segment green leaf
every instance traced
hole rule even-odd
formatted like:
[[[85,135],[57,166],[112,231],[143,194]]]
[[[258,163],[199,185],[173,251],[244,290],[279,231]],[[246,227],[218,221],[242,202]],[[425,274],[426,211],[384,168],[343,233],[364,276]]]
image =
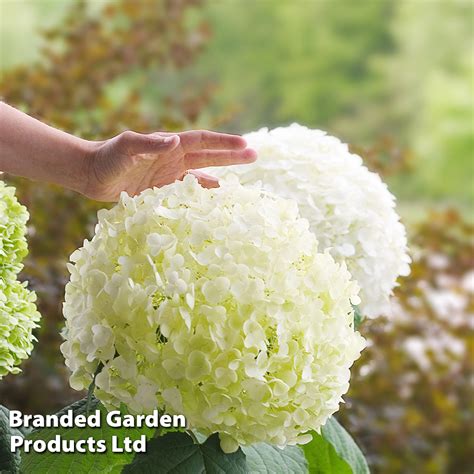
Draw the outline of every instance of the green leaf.
[[[313,433],[313,440],[302,447],[308,462],[309,474],[352,474],[352,470],[348,463],[340,457],[332,445],[320,435],[316,433]]]
[[[15,474],[21,472],[19,471],[20,463],[20,452],[18,449],[14,454],[10,450],[11,436],[20,436],[24,437],[27,432],[22,430],[10,427],[9,418],[9,410],[5,407],[0,405],[0,472],[7,472]]]
[[[361,324],[364,319],[364,317],[360,310],[359,306],[353,305],[354,315],[354,328],[357,330]]]
[[[334,417],[331,417],[322,429],[322,434],[324,438],[332,444],[339,455],[342,458],[350,465],[354,473],[355,474],[367,474],[370,472],[365,458],[362,452],[348,432],[344,429]]]
[[[147,452],[137,454],[133,462],[124,468],[123,474],[137,474],[158,473],[189,474],[193,473],[206,474],[243,474],[248,472],[246,467],[245,456],[241,449],[232,454],[225,454],[220,447],[218,435],[214,434],[202,444],[195,444],[190,436],[185,433],[173,432],[160,437],[149,440],[147,444]]]
[[[65,408],[56,414],[60,415],[66,413],[69,409],[73,410],[75,416],[81,414],[85,415],[87,410],[91,412],[99,409],[101,418],[101,428],[88,427],[84,428],[47,428],[35,430],[26,438],[33,440],[41,439],[47,442],[60,434],[62,440],[86,440],[90,437],[96,440],[105,440],[108,450],[104,453],[81,452],[67,453],[51,453],[46,451],[42,453],[28,452],[22,453],[21,471],[28,474],[51,472],[81,474],[102,472],[107,473],[118,473],[127,464],[132,461],[134,453],[116,453],[111,450],[112,436],[116,436],[120,441],[127,437],[133,440],[139,439],[141,435],[152,436],[153,430],[146,428],[111,428],[106,424],[105,417],[107,412],[97,399],[93,398],[89,401],[85,398]]]
[[[258,443],[253,445],[244,447],[242,449],[246,456],[248,472],[252,474],[272,474],[276,473],[295,474],[300,474],[308,472],[308,463],[305,458],[304,452],[300,447],[294,446],[289,446],[283,449],[264,443]]]
[[[94,397],[95,383],[97,375],[100,373],[103,368],[104,367],[102,362],[100,362],[97,367],[94,373],[92,382],[89,384],[86,400],[86,415],[88,415],[90,411],[91,403]],[[122,405],[121,403],[121,407],[122,409]]]
[[[310,474],[369,474],[369,469],[367,463],[363,454],[352,438],[342,426],[337,421],[334,417],[331,417],[322,429],[321,434],[313,433],[313,440],[309,443],[303,446],[306,458],[308,461]]]

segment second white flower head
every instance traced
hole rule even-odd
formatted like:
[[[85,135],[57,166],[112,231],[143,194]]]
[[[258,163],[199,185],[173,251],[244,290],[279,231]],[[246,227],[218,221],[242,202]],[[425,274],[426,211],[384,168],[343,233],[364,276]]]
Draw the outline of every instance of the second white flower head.
[[[407,243],[405,231],[395,210],[395,199],[377,174],[369,171],[364,165],[360,157],[350,153],[346,144],[320,130],[312,130],[298,124],[269,130],[265,128],[244,136],[249,146],[258,152],[258,160],[250,165],[212,169],[220,177],[235,173],[242,184],[261,183],[264,188],[286,198],[294,199],[298,204],[301,215],[310,221],[310,228],[319,242],[320,250],[328,250],[337,261],[346,262],[349,270],[361,288],[361,309],[365,316],[374,317],[383,312],[398,278],[408,274],[410,258],[407,254]]]

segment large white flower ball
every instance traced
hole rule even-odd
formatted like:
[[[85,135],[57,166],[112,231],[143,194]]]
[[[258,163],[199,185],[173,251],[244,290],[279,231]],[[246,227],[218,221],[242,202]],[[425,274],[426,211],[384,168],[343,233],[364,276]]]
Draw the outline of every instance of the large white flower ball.
[[[351,302],[357,303],[357,286],[344,266],[336,263],[328,253],[318,253],[316,238],[308,229],[307,221],[299,217],[296,203],[230,182],[218,189],[202,189],[192,175],[161,189],[148,190],[133,198],[123,194],[114,209],[100,211],[94,237],[72,255],[64,309],[66,328],[62,351],[72,372],[71,383],[75,389],[87,388],[97,368],[96,395],[109,407],[118,407],[122,401],[134,413],[146,413],[158,407],[172,414],[184,414],[190,426],[205,434],[219,432],[223,449],[229,453],[241,445],[264,441],[281,446],[308,441],[307,431],[319,428],[337,408],[349,386],[350,368],[364,346],[364,339],[354,329]]]
[[[359,156],[350,153],[346,144],[320,130],[312,130],[297,124],[270,130],[265,128],[244,136],[250,146],[258,152],[258,160],[250,165],[214,169],[215,174],[224,178],[228,173],[236,174],[242,184],[261,182],[263,187],[284,197],[296,200],[302,216],[309,220],[311,230],[319,241],[320,250],[328,250],[337,262],[345,261],[351,273],[360,286],[361,310],[366,316],[375,317],[384,311],[398,277],[409,274],[409,261],[405,229],[395,210],[395,199],[379,175],[368,170]]]

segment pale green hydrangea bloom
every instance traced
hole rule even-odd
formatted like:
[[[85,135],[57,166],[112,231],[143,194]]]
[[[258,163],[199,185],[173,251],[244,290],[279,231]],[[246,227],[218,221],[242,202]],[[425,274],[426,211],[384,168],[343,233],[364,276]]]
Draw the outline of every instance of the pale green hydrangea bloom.
[[[15,188],[11,186],[7,186],[4,182],[0,180],[0,277],[4,279],[14,276],[16,280],[16,275],[23,267],[21,263],[24,258],[28,253],[26,237],[26,223],[29,217],[28,213],[25,207],[18,202],[15,195]]]
[[[33,348],[33,344],[36,340],[32,331],[37,327],[40,315],[35,306],[36,294],[26,288],[27,282],[22,283],[14,279],[5,280],[0,281],[0,379],[9,373],[15,374],[20,372],[18,365],[25,359],[29,357]]]
[[[388,307],[388,301],[398,277],[408,275],[410,259],[407,253],[406,232],[395,209],[395,199],[378,174],[369,171],[364,165],[360,157],[350,152],[346,144],[320,130],[312,130],[297,124],[286,127],[282,127],[271,130],[265,129],[244,135],[248,145],[257,151],[259,160],[249,165],[214,168],[212,172],[221,178],[229,174],[237,174],[242,185],[260,182],[265,189],[297,202],[302,216],[310,221],[310,229],[316,236],[321,250],[328,250],[338,263],[344,261],[353,277],[360,286],[361,310],[364,315],[374,317],[383,313]]]
[[[22,268],[22,259],[27,255],[26,228],[26,223],[29,217],[26,208],[17,201],[14,188],[0,181],[0,379],[9,373],[17,373],[21,371],[17,366],[30,355],[35,339],[32,332],[40,318],[39,314],[34,303],[36,299],[35,293],[27,289],[27,283],[17,282],[17,274]]]
[[[123,194],[114,209],[100,211],[94,237],[72,255],[64,309],[66,319],[65,340],[61,348],[71,372],[71,385],[78,390],[88,387],[99,365],[104,364],[96,378],[96,395],[109,408],[125,403],[132,412],[143,414],[159,407],[172,414],[185,414],[190,427],[206,434],[219,432],[223,451],[232,452],[242,445],[263,441],[281,446],[309,441],[308,431],[318,429],[337,409],[349,386],[350,368],[364,346],[364,338],[354,329],[351,303],[358,304],[358,287],[343,264],[337,264],[328,253],[317,253],[317,240],[308,229],[308,222],[299,217],[296,203],[229,181],[218,189],[203,189],[191,175],[184,180],[160,189],[148,190],[133,198]]]

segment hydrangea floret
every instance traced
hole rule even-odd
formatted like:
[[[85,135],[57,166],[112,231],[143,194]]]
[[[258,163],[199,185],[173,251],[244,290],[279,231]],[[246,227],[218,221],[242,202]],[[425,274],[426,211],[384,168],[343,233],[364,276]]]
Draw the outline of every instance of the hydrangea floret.
[[[329,253],[318,253],[316,237],[309,231],[308,221],[299,217],[296,202],[229,180],[219,189],[203,189],[191,175],[182,182],[148,190],[133,198],[123,193],[113,209],[99,211],[95,235],[71,256],[70,280],[66,287],[64,314],[66,319],[65,340],[61,348],[72,374],[70,381],[74,389],[82,390],[90,384],[95,373],[96,396],[109,408],[126,404],[132,413],[146,413],[158,408],[173,414],[185,414],[190,428],[207,435],[218,432],[224,452],[233,452],[240,446],[262,441],[281,446],[306,442],[311,439],[310,430],[318,430],[338,408],[349,386],[350,369],[366,342],[354,328],[352,304],[358,304],[358,287],[343,264],[336,263]]]
[[[40,316],[35,306],[36,294],[27,289],[27,283],[18,281],[17,274],[23,268],[22,261],[27,254],[26,225],[29,216],[26,208],[19,203],[15,196],[15,188],[0,181],[0,379],[9,373],[16,373],[20,372],[18,365],[29,356],[33,348],[33,343],[36,339],[33,335],[33,331],[37,326]]]
[[[230,173],[238,175],[240,182],[244,184],[261,182],[263,187],[284,197],[293,199],[297,202],[302,216],[309,220],[311,230],[319,241],[320,250],[328,250],[337,262],[345,261],[349,270],[360,286],[361,310],[365,316],[376,317],[387,308],[387,303],[398,277],[408,275],[410,259],[407,253],[406,232],[395,210],[395,199],[379,175],[368,170],[360,157],[349,152],[348,145],[320,130],[313,130],[297,124],[287,127],[282,127],[271,130],[265,128],[244,136],[248,144],[258,152],[258,160],[250,165],[212,169],[217,176],[224,177]]]

